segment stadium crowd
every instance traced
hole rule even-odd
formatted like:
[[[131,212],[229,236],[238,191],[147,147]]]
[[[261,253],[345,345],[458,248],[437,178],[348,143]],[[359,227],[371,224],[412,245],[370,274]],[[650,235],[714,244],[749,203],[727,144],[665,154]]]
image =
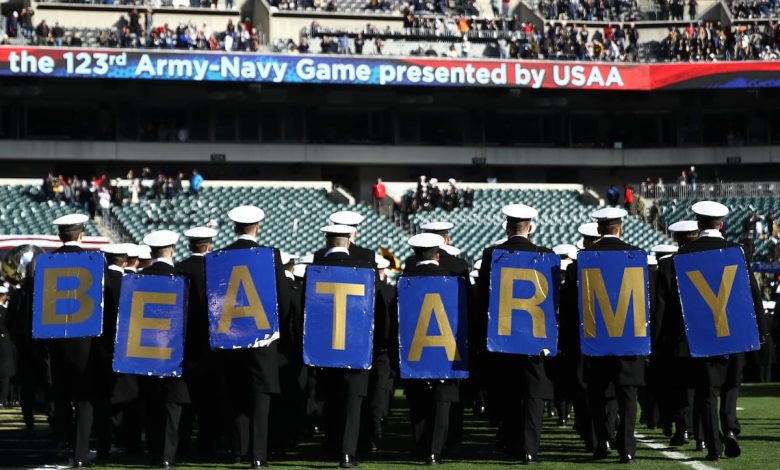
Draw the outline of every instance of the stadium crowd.
[[[610,21],[617,22],[636,21],[642,19],[639,7],[638,0],[539,0],[537,7],[538,11],[548,20],[563,20]]]
[[[125,185],[120,178],[112,179],[104,174],[86,179],[75,175],[67,177],[49,172],[42,182],[41,193],[45,200],[77,205],[90,214],[93,219],[98,215],[107,220],[111,208],[126,203],[137,203],[143,200],[170,200],[185,192],[195,196],[200,193],[204,179],[197,169],[193,169],[189,177],[182,170],[174,177],[161,172],[154,175],[148,167],[144,167],[139,174],[130,169],[125,177]],[[189,186],[185,189],[184,181],[189,181]]]

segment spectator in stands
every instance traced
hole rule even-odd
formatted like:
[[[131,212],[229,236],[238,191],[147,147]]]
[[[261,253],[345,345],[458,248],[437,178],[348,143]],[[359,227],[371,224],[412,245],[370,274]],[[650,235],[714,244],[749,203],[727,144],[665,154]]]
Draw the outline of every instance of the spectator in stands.
[[[36,45],[47,45],[48,39],[50,35],[50,29],[48,25],[44,19],[38,25],[35,30],[36,40]]]
[[[55,26],[51,30],[51,35],[55,46],[63,46],[64,29],[60,26],[58,22],[55,22]]]
[[[76,31],[71,38],[69,44],[72,47],[81,47],[82,45],[81,33],[77,31]]]
[[[473,207],[474,195],[474,190],[470,187],[466,187],[463,198],[463,204],[465,208],[471,208]]]
[[[105,221],[109,220],[110,216],[111,200],[111,195],[109,191],[106,187],[101,187],[97,190],[98,192],[98,206],[99,204],[101,218]]]
[[[18,18],[18,22],[20,26],[20,30],[25,37],[30,38],[33,36],[33,17],[35,13],[31,7],[24,7],[19,13]]]
[[[612,183],[606,193],[607,206],[617,207],[618,203],[619,197],[619,192],[617,188]]]
[[[377,182],[373,185],[372,189],[373,201],[375,210],[379,211],[382,206],[383,201],[387,195],[386,191],[386,187],[383,182],[381,178],[377,178]]]
[[[698,173],[696,171],[695,166],[690,166],[690,170],[687,175],[687,183],[692,186],[693,191],[695,192],[696,190],[696,186],[698,177]]]
[[[691,21],[695,20],[697,12],[697,6],[698,4],[696,0],[688,0],[688,8],[689,18]]]
[[[197,169],[193,169],[191,178],[190,179],[190,190],[195,196],[199,195],[202,189],[202,185],[204,181],[204,179]]]
[[[630,185],[624,184],[624,197],[623,202],[624,204],[624,208],[628,213],[632,215],[636,213],[635,206],[635,198],[633,190]]]
[[[343,33],[340,37],[338,43],[338,53],[341,54],[351,54],[351,51],[349,45],[349,38],[346,33]]]
[[[460,196],[459,191],[456,185],[456,181],[454,178],[450,178],[448,182],[449,184],[443,195],[443,207],[448,211],[453,209],[459,207],[460,203]]]
[[[354,51],[356,55],[362,55],[365,42],[365,39],[362,32],[360,32],[357,36],[354,41]]]

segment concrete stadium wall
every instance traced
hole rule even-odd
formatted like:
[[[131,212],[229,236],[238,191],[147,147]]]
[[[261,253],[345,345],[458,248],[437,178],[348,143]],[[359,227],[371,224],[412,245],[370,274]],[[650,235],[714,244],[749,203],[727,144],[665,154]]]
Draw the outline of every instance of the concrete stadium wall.
[[[736,157],[744,164],[780,163],[780,146],[730,147],[697,147],[638,149],[552,148],[520,147],[480,147],[388,146],[267,144],[181,143],[108,142],[86,141],[4,140],[0,146],[0,160],[30,159],[45,160],[210,162],[212,154],[225,155],[225,162],[346,164],[363,165],[472,165],[475,158],[485,158],[484,165],[493,166],[535,165],[553,166],[632,167],[674,166],[682,163],[698,165],[725,165]]]

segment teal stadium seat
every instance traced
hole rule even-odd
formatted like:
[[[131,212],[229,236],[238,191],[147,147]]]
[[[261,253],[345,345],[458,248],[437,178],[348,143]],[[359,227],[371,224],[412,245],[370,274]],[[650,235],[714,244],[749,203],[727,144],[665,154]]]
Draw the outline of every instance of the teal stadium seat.
[[[27,185],[2,185],[0,189],[0,235],[57,235],[57,230],[51,223],[54,219],[69,213],[86,213],[80,206],[72,205],[55,201],[47,201],[43,199],[40,187]],[[87,223],[85,235],[98,236],[100,232],[91,220]]]

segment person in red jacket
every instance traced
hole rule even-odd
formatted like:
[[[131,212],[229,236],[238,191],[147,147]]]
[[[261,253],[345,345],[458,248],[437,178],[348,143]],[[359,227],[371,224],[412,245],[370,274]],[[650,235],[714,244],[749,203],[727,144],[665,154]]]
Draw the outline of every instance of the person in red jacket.
[[[373,197],[374,207],[377,212],[382,206],[382,202],[386,196],[386,188],[381,178],[377,178],[377,181],[375,185],[374,184],[372,189],[373,193]]]
[[[634,207],[635,197],[633,191],[631,187],[625,184],[624,189],[624,207],[626,211],[630,214],[635,214]]]

